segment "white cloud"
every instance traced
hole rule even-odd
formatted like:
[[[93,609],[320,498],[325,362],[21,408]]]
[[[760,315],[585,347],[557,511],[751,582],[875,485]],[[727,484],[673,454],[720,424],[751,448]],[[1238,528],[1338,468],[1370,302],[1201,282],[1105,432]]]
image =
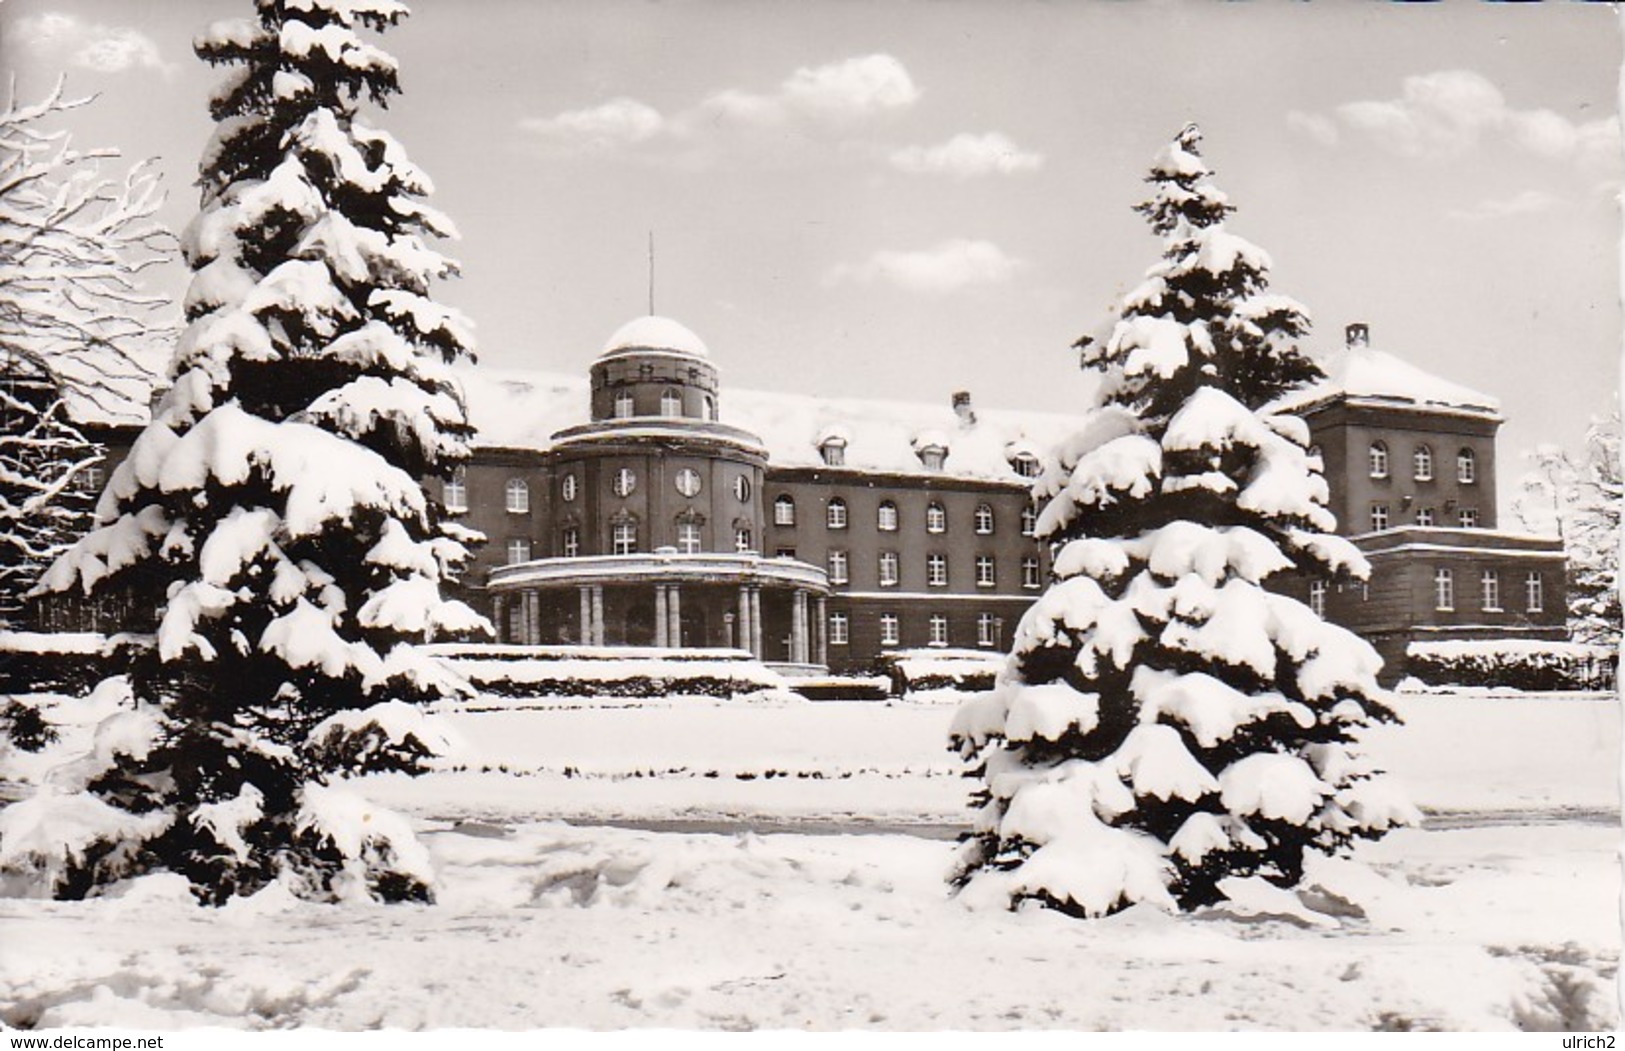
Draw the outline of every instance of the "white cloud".
[[[1295,110],[1288,112],[1286,119],[1288,126],[1303,133],[1315,141],[1325,146],[1335,146],[1340,138],[1337,125],[1331,118],[1321,114],[1313,114]]]
[[[1007,255],[996,245],[987,241],[958,238],[946,241],[932,248],[912,251],[881,250],[862,263],[836,265],[826,276],[826,285],[851,281],[864,284],[889,283],[910,291],[931,294],[946,294],[976,285],[1008,282],[1025,263]]]
[[[1516,216],[1535,214],[1551,210],[1563,203],[1562,198],[1545,191],[1529,189],[1510,198],[1485,200],[1473,208],[1452,210],[1446,214],[1451,218],[1459,221],[1472,222],[1503,219]]]
[[[135,29],[85,22],[75,16],[55,12],[20,18],[12,28],[12,32],[25,51],[37,55],[52,55],[69,65],[105,74],[116,74],[139,68],[158,72],[167,77],[179,71],[176,64],[164,61],[155,41]]]
[[[1339,124],[1403,156],[1442,158],[1460,156],[1490,139],[1506,142],[1531,153],[1557,161],[1571,162],[1592,173],[1616,172],[1621,158],[1619,119],[1613,116],[1577,123],[1547,108],[1519,109],[1510,106],[1500,89],[1486,77],[1468,70],[1450,70],[1406,77],[1397,99],[1353,101],[1336,107],[1335,117],[1292,111],[1287,118],[1289,126],[1329,146],[1340,140]]]
[[[527,118],[520,121],[520,128],[556,141],[568,148],[587,150],[601,150],[620,145],[640,143],[658,135],[666,126],[666,121],[656,109],[637,100],[621,97],[593,107],[565,112],[550,118]]]
[[[960,133],[944,143],[930,147],[913,146],[895,151],[888,157],[892,165],[906,172],[926,174],[948,174],[962,179],[992,174],[1012,174],[1037,170],[1045,160],[1040,153],[1021,150],[1007,136],[994,132],[984,134]]]
[[[549,139],[567,150],[600,150],[683,139],[695,144],[735,129],[775,128],[795,122],[843,128],[883,113],[905,109],[917,100],[920,94],[902,63],[890,55],[872,54],[816,67],[797,69],[772,92],[756,93],[732,87],[716,91],[694,106],[666,117],[645,103],[625,97],[547,118],[525,118],[518,123],[521,129]]]

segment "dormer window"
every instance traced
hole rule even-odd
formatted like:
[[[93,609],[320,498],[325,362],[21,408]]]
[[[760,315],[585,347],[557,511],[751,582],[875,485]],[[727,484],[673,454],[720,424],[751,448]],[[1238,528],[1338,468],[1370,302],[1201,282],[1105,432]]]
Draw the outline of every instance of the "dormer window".
[[[1010,459],[1011,466],[1015,473],[1024,478],[1036,478],[1040,472],[1040,462],[1037,457],[1029,453],[1018,453]]]
[[[613,406],[613,417],[618,418],[628,418],[633,416],[635,409],[633,396],[628,390],[615,394]]]
[[[947,452],[942,447],[928,447],[920,450],[919,454],[922,464],[927,471],[937,472],[943,469]]]
[[[845,452],[846,444],[844,440],[836,439],[828,439],[820,447],[820,454],[824,464],[828,466],[839,467],[845,465]]]
[[[676,388],[665,388],[661,394],[660,405],[660,414],[665,417],[679,417],[683,415],[683,410],[681,394]]]

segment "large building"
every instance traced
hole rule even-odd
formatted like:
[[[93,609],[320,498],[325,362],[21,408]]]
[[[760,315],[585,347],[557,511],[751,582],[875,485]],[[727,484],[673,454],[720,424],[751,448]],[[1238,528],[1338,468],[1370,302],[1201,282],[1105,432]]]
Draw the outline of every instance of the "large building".
[[[1565,560],[1560,540],[1498,529],[1495,435],[1503,419],[1497,399],[1421,371],[1400,358],[1372,347],[1367,325],[1348,325],[1344,348],[1320,363],[1328,375],[1322,382],[1289,395],[1272,408],[1304,417],[1323,463],[1340,532],[1351,537],[1372,564],[1369,582],[1345,586],[1319,581],[1295,581],[1299,595],[1318,611],[1369,640],[1385,658],[1385,680],[1399,676],[1408,643],[1420,641],[1566,637]]]
[[[441,492],[444,504],[487,538],[464,577],[465,596],[491,618],[503,643],[738,648],[792,671],[868,672],[887,651],[932,646],[1007,651],[1020,617],[1047,583],[1049,551],[1032,536],[1037,515],[1027,493],[1044,454],[1081,424],[1079,416],[978,409],[962,391],[934,405],[723,389],[718,366],[699,337],[672,320],[645,316],[620,328],[591,362],[587,377],[474,368],[462,373],[477,434],[471,461]],[[1384,657],[1389,682],[1402,673],[1406,645],[1419,640],[1565,637],[1564,558],[1559,540],[1498,529],[1494,438],[1503,419],[1496,399],[1432,376],[1371,345],[1365,325],[1353,325],[1345,346],[1322,362],[1327,378],[1272,406],[1304,417],[1323,463],[1339,528],[1367,555],[1373,572],[1364,584],[1292,579],[1278,585],[1372,642]],[[127,450],[135,429],[124,420],[98,431],[114,464]],[[47,611],[53,628],[81,622],[94,611],[61,603]],[[129,606],[118,605],[120,627],[131,627]]]
[[[1078,426],[1077,418],[1051,414],[979,413],[963,392],[935,406],[721,390],[717,365],[700,339],[675,321],[646,316],[619,329],[592,363],[586,386],[572,379],[475,371],[467,376],[470,409],[479,434],[473,463],[444,491],[445,502],[489,538],[468,578],[504,642],[738,647],[776,665],[840,671],[868,670],[886,649],[936,646],[1008,648],[1017,620],[1047,580],[1046,552],[1035,539],[1028,489],[1043,450]]]

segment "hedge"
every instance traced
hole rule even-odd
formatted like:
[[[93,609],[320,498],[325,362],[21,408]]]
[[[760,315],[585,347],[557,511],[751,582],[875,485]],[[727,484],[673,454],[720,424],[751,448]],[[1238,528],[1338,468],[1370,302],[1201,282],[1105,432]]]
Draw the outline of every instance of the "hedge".
[[[1430,686],[1503,687],[1533,692],[1609,690],[1614,688],[1619,654],[1609,648],[1557,641],[1533,640],[1476,640],[1468,641],[1414,642],[1407,647],[1407,674]]]

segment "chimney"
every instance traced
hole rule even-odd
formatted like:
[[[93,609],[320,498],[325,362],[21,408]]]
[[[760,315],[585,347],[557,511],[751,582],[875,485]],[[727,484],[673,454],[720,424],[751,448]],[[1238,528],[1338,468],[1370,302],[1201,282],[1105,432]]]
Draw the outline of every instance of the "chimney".
[[[1365,323],[1353,323],[1346,326],[1346,345],[1348,349],[1363,349],[1369,345],[1369,326]]]
[[[971,394],[967,391],[957,391],[952,394],[951,401],[954,412],[959,419],[961,427],[967,428],[973,426],[976,422],[976,418],[971,402]]]

